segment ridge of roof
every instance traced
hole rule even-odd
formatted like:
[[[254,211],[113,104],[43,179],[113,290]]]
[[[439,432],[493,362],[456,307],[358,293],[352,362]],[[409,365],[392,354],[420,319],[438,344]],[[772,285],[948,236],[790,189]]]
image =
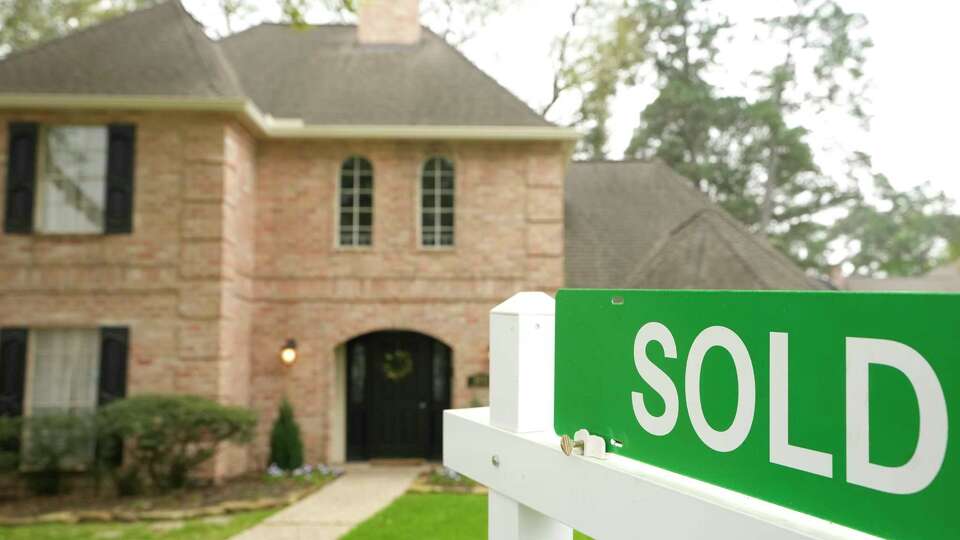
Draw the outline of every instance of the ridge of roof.
[[[792,272],[798,272],[808,279],[808,275],[804,272],[790,259],[765,238],[749,230],[745,224],[737,219],[725,209],[712,201],[702,192],[694,187],[689,179],[678,173],[661,160],[657,160],[656,164],[663,170],[681,181],[679,183],[684,185],[684,189],[705,201],[716,212],[719,217],[744,233],[751,242],[772,256],[784,268],[788,269]]]
[[[552,122],[546,120],[545,116],[532,108],[526,101],[520,98],[496,79],[467,58],[465,54],[427,27],[423,27],[427,34],[453,52],[460,61],[494,84],[498,88],[510,96],[522,105],[530,113],[546,125],[557,126]]]
[[[197,60],[202,64],[207,65],[207,59],[200,53],[198,40],[212,48],[216,62],[239,92],[241,96],[246,96],[243,86],[231,63],[224,55],[218,42],[209,38],[204,30],[205,26],[186,9],[181,0],[166,0],[156,5],[173,4],[185,17],[182,21],[186,37]],[[218,89],[209,78],[206,82],[212,92],[217,93]],[[194,24],[193,28],[188,27],[187,24]]]

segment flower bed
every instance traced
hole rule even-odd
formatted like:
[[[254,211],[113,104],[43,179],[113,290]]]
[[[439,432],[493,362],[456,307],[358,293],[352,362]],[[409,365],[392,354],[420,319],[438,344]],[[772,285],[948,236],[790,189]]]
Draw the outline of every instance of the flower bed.
[[[420,475],[409,491],[423,493],[463,493],[482,494],[487,493],[486,487],[479,484],[470,478],[465,476],[445,467],[437,467]]]
[[[266,474],[248,475],[216,485],[190,487],[159,495],[128,497],[120,497],[113,495],[99,495],[91,489],[78,490],[64,495],[45,497],[29,497],[5,502],[0,508],[0,525],[20,525],[38,523],[62,523],[160,520],[179,520],[273,508],[288,505],[305,497],[339,476],[343,471],[320,465],[315,467],[304,466],[293,475],[271,470]]]

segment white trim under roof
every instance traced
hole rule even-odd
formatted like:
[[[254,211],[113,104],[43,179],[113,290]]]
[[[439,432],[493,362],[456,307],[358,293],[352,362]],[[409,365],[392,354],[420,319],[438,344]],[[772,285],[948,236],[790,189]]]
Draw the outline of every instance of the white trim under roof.
[[[138,110],[155,111],[186,111],[231,113],[237,115],[260,134],[270,138],[367,139],[440,139],[517,141],[521,140],[574,142],[581,137],[576,129],[553,126],[483,126],[461,125],[334,125],[308,124],[298,118],[276,118],[261,111],[252,101],[242,98],[204,98],[200,97],[50,94],[0,94],[0,109]]]

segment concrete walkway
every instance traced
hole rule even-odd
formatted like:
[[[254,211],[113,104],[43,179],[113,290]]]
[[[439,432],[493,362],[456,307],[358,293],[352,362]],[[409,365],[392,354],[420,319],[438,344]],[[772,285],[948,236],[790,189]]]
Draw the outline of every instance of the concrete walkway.
[[[346,474],[312,495],[270,517],[258,525],[232,538],[231,540],[335,540],[389,504],[408,489],[420,472],[427,469],[423,466],[382,466],[357,465],[347,467]]]

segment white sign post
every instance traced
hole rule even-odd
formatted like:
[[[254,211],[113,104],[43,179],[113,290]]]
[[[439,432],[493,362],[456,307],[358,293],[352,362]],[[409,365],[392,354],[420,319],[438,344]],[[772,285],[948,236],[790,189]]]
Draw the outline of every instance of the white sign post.
[[[490,323],[491,407],[444,411],[444,465],[489,486],[489,539],[494,540],[570,540],[573,527],[599,540],[640,538],[687,539],[865,539],[874,537],[816,518],[614,454],[603,460],[564,454],[553,428],[554,340],[554,300],[543,293],[520,293],[492,310]]]

